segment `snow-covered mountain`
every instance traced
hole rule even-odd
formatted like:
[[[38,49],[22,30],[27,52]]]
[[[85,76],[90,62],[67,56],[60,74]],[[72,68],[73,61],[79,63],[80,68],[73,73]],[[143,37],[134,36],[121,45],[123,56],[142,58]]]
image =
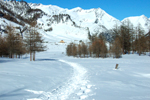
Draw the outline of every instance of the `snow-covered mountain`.
[[[109,29],[113,29],[111,28],[116,24],[120,25],[121,23],[120,21],[106,13],[105,11],[99,8],[95,9],[93,9],[85,10],[79,7],[72,9],[68,10],[70,9],[64,9],[56,6],[50,5],[45,5],[47,6],[40,4],[30,4],[31,8],[34,9],[40,9],[46,13],[48,15],[52,17],[58,15],[62,15],[66,14],[69,15],[70,19],[77,25],[75,26],[84,27],[84,28],[87,27],[90,29],[91,33],[101,32],[105,31]]]
[[[129,17],[122,20],[123,23],[130,21],[133,25],[133,27],[138,27],[139,24],[145,31],[146,34],[149,30],[150,28],[150,19],[149,19],[144,15],[142,15],[140,16]]]
[[[71,9],[67,9],[61,8],[57,6],[51,5],[36,4],[24,2],[12,1],[1,1],[0,4],[0,11],[1,21],[0,19],[1,28],[4,29],[6,25],[10,24],[10,23],[17,27],[19,27],[23,29],[24,27],[30,25],[32,21],[37,21],[38,31],[39,31],[44,35],[47,40],[52,41],[56,41],[63,40],[68,41],[81,40],[85,40],[88,38],[89,34],[102,33],[100,32],[108,33],[108,30],[113,29],[115,25],[119,25],[119,26],[123,23],[128,20],[135,26],[133,27],[137,27],[140,22],[141,25],[147,34],[148,31],[150,26],[150,19],[143,15],[142,16],[132,17],[125,18],[123,21],[119,21],[119,20],[110,15],[100,8],[95,9],[91,9],[85,10],[79,7]]]

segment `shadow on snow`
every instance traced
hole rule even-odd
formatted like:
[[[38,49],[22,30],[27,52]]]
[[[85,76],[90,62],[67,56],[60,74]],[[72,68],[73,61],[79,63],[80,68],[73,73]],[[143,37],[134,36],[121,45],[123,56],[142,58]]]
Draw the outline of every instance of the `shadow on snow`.
[[[55,59],[36,59],[38,60],[34,60],[37,61],[58,61]]]
[[[20,93],[20,91],[22,91],[26,88],[21,88],[17,89],[10,91],[6,93],[0,94],[0,98],[13,97],[13,96],[26,95],[28,93],[24,94],[26,93]]]
[[[2,63],[13,62],[12,60],[4,60],[0,59],[0,63]]]

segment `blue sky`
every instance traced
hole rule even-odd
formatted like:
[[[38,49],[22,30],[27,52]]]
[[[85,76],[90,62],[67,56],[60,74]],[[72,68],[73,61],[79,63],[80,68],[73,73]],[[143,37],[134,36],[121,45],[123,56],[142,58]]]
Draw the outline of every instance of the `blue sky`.
[[[148,17],[149,19],[150,17],[150,0],[24,0],[27,2],[32,3],[30,2],[35,3],[41,3],[45,5],[50,5],[48,4],[55,5],[56,5],[60,7],[65,8],[71,9],[76,7],[80,7],[84,9],[99,8],[103,9],[104,10],[109,14],[118,19],[121,20],[127,17],[133,16],[137,16],[144,15]]]

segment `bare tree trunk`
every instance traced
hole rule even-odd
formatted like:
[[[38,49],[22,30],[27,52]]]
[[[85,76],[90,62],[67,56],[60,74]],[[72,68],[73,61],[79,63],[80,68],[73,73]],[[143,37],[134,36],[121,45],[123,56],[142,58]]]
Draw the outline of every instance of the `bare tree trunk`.
[[[30,61],[32,61],[32,52],[30,52]]]
[[[10,51],[9,58],[13,58],[13,55]]]
[[[35,50],[33,53],[33,61],[35,61]]]

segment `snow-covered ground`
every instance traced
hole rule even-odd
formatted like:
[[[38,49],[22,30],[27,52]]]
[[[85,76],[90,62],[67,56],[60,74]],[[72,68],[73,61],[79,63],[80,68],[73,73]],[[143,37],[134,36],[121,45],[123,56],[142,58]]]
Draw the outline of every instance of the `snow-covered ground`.
[[[149,56],[139,56],[135,54],[125,55],[120,59],[106,58],[105,59],[99,58],[79,58],[67,57],[65,54],[65,50],[66,44],[60,44],[56,45],[52,43],[49,43],[49,50],[41,53],[37,53],[35,62],[29,62],[29,55],[25,56],[21,59],[16,59],[0,58],[0,100],[150,100],[150,58]],[[119,69],[115,70],[115,65],[119,63]]]

